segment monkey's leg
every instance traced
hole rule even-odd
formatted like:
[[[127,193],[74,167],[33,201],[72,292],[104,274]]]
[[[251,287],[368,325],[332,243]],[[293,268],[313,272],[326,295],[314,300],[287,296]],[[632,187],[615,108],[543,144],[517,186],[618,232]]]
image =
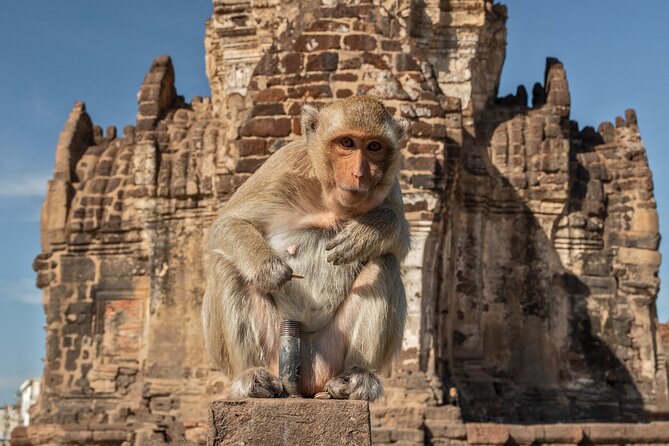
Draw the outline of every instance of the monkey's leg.
[[[281,396],[284,390],[275,375],[278,368],[278,341],[279,317],[276,309],[269,296],[256,290],[247,284],[229,261],[220,257],[213,260],[207,283],[203,305],[202,316],[206,346],[211,360],[228,376],[236,376],[231,387],[231,396],[238,398],[249,397],[266,397]],[[275,371],[273,376],[268,369]]]
[[[369,261],[355,281],[349,295],[339,308],[334,320],[320,333],[314,337],[313,345],[318,354],[313,362],[314,383],[321,382],[328,372],[327,381],[323,388],[332,398],[374,400],[381,396],[382,390],[381,382],[374,372],[389,366],[394,356],[401,346],[406,316],[406,299],[398,262],[393,255],[385,255]]]

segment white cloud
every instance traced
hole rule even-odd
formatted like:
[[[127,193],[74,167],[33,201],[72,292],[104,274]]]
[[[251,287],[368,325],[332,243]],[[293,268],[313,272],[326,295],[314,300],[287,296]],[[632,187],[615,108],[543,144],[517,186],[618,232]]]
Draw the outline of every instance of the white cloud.
[[[11,301],[34,305],[42,303],[42,291],[36,287],[34,279],[22,278],[13,283],[6,283],[0,286],[0,301]]]
[[[28,174],[24,173],[10,174],[5,173],[0,176],[0,198],[23,197],[37,197],[46,195],[48,181],[52,176],[49,174]]]

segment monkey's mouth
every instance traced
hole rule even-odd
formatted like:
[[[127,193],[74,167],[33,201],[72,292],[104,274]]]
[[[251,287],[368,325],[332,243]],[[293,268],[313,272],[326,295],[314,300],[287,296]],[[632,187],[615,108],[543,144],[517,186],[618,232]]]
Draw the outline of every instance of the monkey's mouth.
[[[347,186],[338,186],[338,194],[340,203],[345,206],[354,206],[365,200],[367,198],[369,190],[368,188],[359,188]]]
[[[338,188],[342,191],[346,193],[355,195],[366,194],[370,191],[368,187],[360,187],[342,186],[338,186]]]

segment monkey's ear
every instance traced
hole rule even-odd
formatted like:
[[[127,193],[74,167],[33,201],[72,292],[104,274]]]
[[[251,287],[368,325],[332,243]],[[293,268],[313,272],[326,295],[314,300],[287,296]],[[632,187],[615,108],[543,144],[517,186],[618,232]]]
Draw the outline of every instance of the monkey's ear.
[[[397,139],[399,143],[403,143],[408,137],[408,132],[410,125],[409,121],[403,118],[398,118],[400,119],[395,119],[396,125],[396,131]]]
[[[301,116],[301,127],[302,133],[305,137],[309,137],[313,133],[314,133],[318,125],[319,110],[315,107],[305,103],[302,107]]]

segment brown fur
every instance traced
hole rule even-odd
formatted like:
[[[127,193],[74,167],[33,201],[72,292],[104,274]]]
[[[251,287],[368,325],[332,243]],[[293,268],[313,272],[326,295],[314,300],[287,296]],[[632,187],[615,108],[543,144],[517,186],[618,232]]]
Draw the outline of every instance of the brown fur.
[[[409,227],[404,217],[400,189],[397,180],[400,162],[399,145],[407,126],[393,119],[378,100],[368,97],[354,97],[336,102],[321,110],[305,105],[302,118],[303,138],[287,145],[274,154],[226,203],[210,231],[209,245],[211,256],[202,316],[207,349],[213,362],[228,375],[237,376],[232,388],[235,396],[277,396],[276,383],[268,373],[277,374],[277,348],[279,323],[282,319],[295,318],[303,322],[301,392],[308,396],[324,390],[338,398],[376,399],[381,393],[380,382],[372,373],[388,365],[401,343],[406,312],[406,302],[398,265],[409,250]],[[304,275],[304,279],[290,281],[293,273]]]

